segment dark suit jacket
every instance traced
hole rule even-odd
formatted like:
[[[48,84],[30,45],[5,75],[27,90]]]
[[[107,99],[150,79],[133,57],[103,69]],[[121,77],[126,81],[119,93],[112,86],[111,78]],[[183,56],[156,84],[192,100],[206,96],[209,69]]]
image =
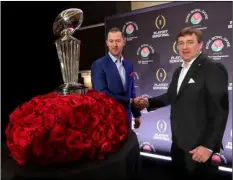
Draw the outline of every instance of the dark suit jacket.
[[[134,84],[133,64],[127,60],[125,58],[123,61],[123,65],[125,69],[126,79],[126,91],[124,90],[121,78],[116,65],[108,54],[107,55],[93,62],[91,69],[91,77],[92,85],[93,89],[104,93],[110,96],[116,100],[124,106],[127,112],[129,120],[130,126],[131,129],[131,118],[132,120],[131,111],[133,115],[133,116],[136,117],[142,116],[141,115],[140,111],[131,106],[130,105],[130,98],[135,98],[136,94]]]
[[[148,110],[152,110],[152,109],[171,105],[171,110],[170,117],[173,143],[176,143],[182,150],[188,151],[199,145],[201,145],[214,151],[219,151],[222,146],[222,140],[226,125],[229,110],[228,89],[228,76],[227,71],[223,65],[219,63],[215,63],[202,54],[200,54],[198,58],[193,62],[182,83],[179,91],[177,95],[177,87],[179,75],[182,68],[180,67],[175,70],[174,74],[167,93],[160,96],[149,99],[149,106]],[[194,83],[188,83],[191,78],[196,82]]]

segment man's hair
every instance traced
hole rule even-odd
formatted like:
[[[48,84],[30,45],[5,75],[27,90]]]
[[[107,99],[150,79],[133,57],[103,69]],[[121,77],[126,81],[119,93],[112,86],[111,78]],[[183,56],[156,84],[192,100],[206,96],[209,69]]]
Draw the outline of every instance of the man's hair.
[[[124,35],[120,28],[116,27],[112,27],[114,28],[109,29],[107,34],[106,39],[108,38],[108,34],[111,32],[121,32],[123,39],[124,37]]]
[[[177,36],[176,40],[178,43],[178,38],[186,35],[190,35],[194,34],[198,37],[197,38],[198,43],[201,43],[203,40],[202,34],[201,30],[200,30],[196,28],[191,27],[187,27],[183,29],[182,29]]]

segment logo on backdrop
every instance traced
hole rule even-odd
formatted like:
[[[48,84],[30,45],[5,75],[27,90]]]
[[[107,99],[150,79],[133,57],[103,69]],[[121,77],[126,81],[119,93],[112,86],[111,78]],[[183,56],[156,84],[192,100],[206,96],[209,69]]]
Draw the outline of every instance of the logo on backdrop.
[[[197,9],[192,9],[194,10],[190,11],[186,17],[186,20],[185,21],[187,24],[199,29],[206,29],[208,28],[203,26],[203,22],[206,20],[208,20],[208,15],[205,10]]]
[[[223,157],[225,156],[218,153],[214,153],[211,158],[211,162],[212,164],[217,166],[222,165],[226,165],[227,163],[227,161],[225,157]]]
[[[138,73],[136,72],[134,72],[134,83],[135,81],[134,86],[135,88],[140,87],[137,85],[139,78],[140,80]]]
[[[164,82],[167,76],[167,74],[164,68],[159,68],[156,73],[156,79],[160,82]]]
[[[155,83],[153,87],[153,90],[167,90],[168,88],[168,83],[163,83],[167,78],[167,73],[165,69],[163,68],[159,68],[156,72],[156,79],[158,83]]]
[[[125,23],[122,29],[122,31],[126,37],[127,42],[128,41],[131,41],[136,38],[138,38],[135,34],[135,33],[138,29],[138,25],[134,22],[132,21],[128,21],[130,22]]]
[[[172,48],[173,48],[173,52],[178,55],[177,42],[178,41],[174,41]]]
[[[170,141],[170,140],[169,136],[167,132],[168,132],[167,129],[168,131],[167,127],[167,123],[162,119],[161,119],[157,121],[156,127],[158,132],[155,133],[153,137],[153,139],[161,140],[166,141]]]
[[[164,16],[162,15],[160,15],[156,17],[155,21],[155,25],[157,29],[160,29],[158,30],[164,29],[164,28],[166,25],[166,20]]]
[[[230,137],[228,142],[227,141],[226,149],[232,149],[232,141],[229,141],[232,140],[232,128],[229,133],[229,134],[231,138]]]
[[[221,60],[223,58],[229,58],[229,55],[225,53],[224,54],[224,49],[231,47],[231,45],[229,41],[226,37],[220,36],[215,36],[213,37],[207,41],[206,45],[206,49],[211,51],[207,54],[213,54],[207,57],[214,59],[212,60]]]
[[[232,91],[232,83],[229,83],[228,88],[229,91]]]
[[[228,29],[232,29],[232,21],[230,21],[228,27]]]
[[[172,45],[172,47],[173,57],[172,55],[169,61],[170,64],[177,63],[183,62],[182,61],[182,60],[178,53],[177,44],[177,43],[175,40]]]
[[[134,80],[139,80],[139,76],[137,72],[134,72]]]
[[[167,125],[165,121],[163,120],[159,120],[157,123],[157,130],[161,133],[162,133],[166,132],[167,128]]]
[[[137,55],[141,57],[141,58],[142,59],[138,60],[138,64],[147,64],[152,63],[155,61],[151,59],[151,55],[154,54],[154,49],[151,45],[147,44],[143,44],[138,48],[137,53]]]
[[[153,145],[148,142],[144,142],[140,144],[140,151],[145,152],[154,153],[155,151],[155,149]]]
[[[169,33],[167,29],[165,28],[166,26],[166,18],[162,15],[160,15],[156,17],[155,22],[155,26],[157,30],[158,31],[154,31],[152,35],[152,39],[156,38],[169,37]]]

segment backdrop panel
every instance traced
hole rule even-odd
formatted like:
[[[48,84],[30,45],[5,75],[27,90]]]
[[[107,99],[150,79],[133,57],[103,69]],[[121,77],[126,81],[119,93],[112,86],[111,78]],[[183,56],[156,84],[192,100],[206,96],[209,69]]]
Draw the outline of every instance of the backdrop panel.
[[[230,109],[227,126],[223,139],[224,151],[220,152],[227,158],[227,166],[231,167],[232,163],[232,86],[232,22],[232,2],[174,2],[140,10],[133,11],[125,14],[106,18],[106,31],[111,28],[116,26],[121,28],[127,39],[127,44],[124,50],[124,57],[129,60],[134,64],[135,78],[135,86],[137,91],[137,95],[157,96],[166,92],[174,71],[181,63],[180,57],[177,52],[175,39],[178,32],[183,28],[189,26],[197,27],[203,31],[204,39],[204,43],[203,52],[211,58],[224,64],[228,71],[229,75],[229,87]],[[170,106],[151,112],[143,111],[142,124],[140,128],[136,130],[141,147],[148,150],[148,153],[154,153],[162,155],[170,155],[171,138],[170,121]]]

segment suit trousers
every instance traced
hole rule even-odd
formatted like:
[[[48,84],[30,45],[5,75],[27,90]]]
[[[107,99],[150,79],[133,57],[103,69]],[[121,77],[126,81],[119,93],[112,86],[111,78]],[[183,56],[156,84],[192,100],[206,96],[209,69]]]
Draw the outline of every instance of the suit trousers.
[[[187,151],[185,151],[180,148],[174,143],[173,142],[171,149],[172,162],[173,178],[175,180],[179,180],[184,179],[191,180],[210,179],[214,179],[218,169],[218,167],[211,164],[211,157],[207,162],[203,163],[200,163],[193,160],[192,159],[192,155]]]

